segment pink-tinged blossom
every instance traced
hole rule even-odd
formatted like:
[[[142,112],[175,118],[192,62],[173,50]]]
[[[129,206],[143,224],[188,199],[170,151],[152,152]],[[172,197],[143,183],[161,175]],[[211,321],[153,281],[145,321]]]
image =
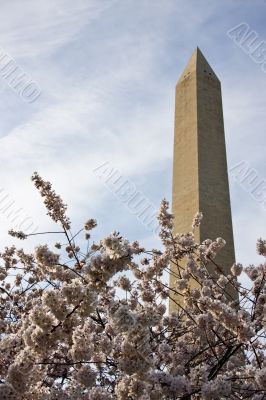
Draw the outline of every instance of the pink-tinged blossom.
[[[0,384],[0,399],[3,400],[19,400],[19,396],[18,394],[10,384],[6,383],[2,384]]]
[[[255,378],[256,382],[258,385],[259,389],[266,391],[266,367],[256,371]]]
[[[232,267],[231,266],[231,271],[234,276],[240,276],[243,270],[243,265],[239,263],[234,263]]]
[[[266,392],[265,350],[266,264],[250,265],[245,268],[240,264],[233,264],[230,275],[223,274],[214,264],[216,255],[226,243],[220,238],[197,243],[193,232],[173,233],[174,217],[169,211],[169,203],[164,199],[158,215],[162,249],[144,249],[137,241],[129,242],[116,231],[97,242],[89,239],[97,222],[91,218],[83,225],[87,235],[85,240],[69,230],[70,222],[66,215],[66,206],[61,199],[37,173],[33,179],[44,200],[48,213],[61,227],[55,239],[56,254],[47,244],[41,242],[31,255],[14,247],[7,247],[1,252],[0,279],[0,399],[17,400],[182,400],[214,399],[263,400]],[[250,281],[250,288],[242,287],[237,279],[245,273]],[[259,255],[265,256],[265,240],[259,239],[257,247]],[[193,231],[199,224],[202,216],[198,213],[193,222]],[[175,312],[169,312],[167,307],[170,300],[175,306]],[[23,238],[23,233],[11,231],[11,235]],[[168,282],[170,272],[174,283],[170,288]]]
[[[266,240],[264,240],[260,238],[260,239],[257,240],[257,251],[259,255],[262,255],[266,257]]]
[[[194,230],[195,228],[199,226],[203,218],[203,216],[202,212],[197,212],[195,216],[194,217],[192,224],[192,229]]]

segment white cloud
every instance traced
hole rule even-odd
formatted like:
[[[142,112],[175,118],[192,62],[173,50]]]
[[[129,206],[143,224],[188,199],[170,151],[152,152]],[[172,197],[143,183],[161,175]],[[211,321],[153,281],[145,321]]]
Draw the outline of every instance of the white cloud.
[[[22,2],[19,0],[15,0],[10,3],[6,2],[1,4],[1,14],[0,37],[1,43],[4,43],[7,50],[17,57],[34,57],[47,55],[57,51],[62,46],[73,40],[78,33],[89,23],[100,17],[101,13],[114,4],[115,0],[101,0],[100,2],[95,0],[59,0],[55,1],[51,0],[25,0]]]
[[[1,5],[0,44],[30,72],[43,90],[39,100],[32,105],[24,104],[8,88],[0,93],[2,98],[0,132],[1,138],[0,157],[0,185],[44,227],[48,227],[48,220],[29,179],[32,172],[36,169],[55,184],[56,189],[70,204],[70,215],[76,218],[105,214],[109,203],[113,204],[112,194],[108,192],[91,172],[94,167],[107,160],[142,187],[145,195],[158,204],[160,197],[170,197],[171,167],[174,113],[174,86],[195,46],[199,44],[222,80],[225,122],[229,164],[245,158],[255,163],[257,169],[263,171],[264,159],[256,153],[263,145],[263,137],[265,129],[262,104],[265,104],[265,76],[249,58],[245,59],[242,54],[226,36],[226,31],[235,24],[236,17],[229,13],[234,8],[229,1],[222,6],[216,2],[176,2],[172,0],[151,2],[119,1],[28,0],[23,2],[15,1]],[[242,252],[245,259],[253,257],[253,239],[259,234],[266,234],[262,215],[250,210],[244,194],[234,191],[232,199],[238,255]],[[123,212],[123,222],[117,207],[112,208],[108,217],[108,230],[110,225],[128,226],[128,234],[137,233],[150,244],[151,238],[131,216]],[[251,226],[250,251],[241,244],[248,242],[248,237],[238,225],[242,221]],[[0,214],[1,234],[3,238],[10,223]],[[221,48],[225,54],[226,62],[221,58]],[[237,21],[244,17],[237,15]]]

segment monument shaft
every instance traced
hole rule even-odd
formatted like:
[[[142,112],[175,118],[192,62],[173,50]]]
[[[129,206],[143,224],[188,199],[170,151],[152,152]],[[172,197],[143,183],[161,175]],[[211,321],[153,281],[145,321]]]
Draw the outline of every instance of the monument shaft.
[[[197,211],[201,211],[204,216],[200,227],[195,234],[198,241],[220,237],[225,238],[226,244],[215,260],[221,267],[224,273],[228,274],[235,260],[230,200],[227,167],[222,105],[221,86],[219,80],[198,48],[197,48],[191,58],[176,87],[173,176],[173,187],[172,210],[175,216],[175,222],[174,229],[175,233],[185,233],[190,231],[193,218]],[[174,287],[175,276],[170,277],[170,286]],[[170,302],[170,312],[176,308],[176,304]],[[215,267],[210,264],[210,269]],[[175,267],[171,266],[174,273]]]

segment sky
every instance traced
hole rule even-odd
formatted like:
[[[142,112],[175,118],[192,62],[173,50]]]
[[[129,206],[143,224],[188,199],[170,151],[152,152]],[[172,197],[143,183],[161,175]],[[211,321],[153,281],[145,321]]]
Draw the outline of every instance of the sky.
[[[12,201],[13,210],[20,210],[38,231],[54,230],[54,225],[49,219],[39,196],[30,179],[33,172],[37,171],[52,184],[68,205],[68,213],[73,222],[73,231],[80,228],[88,218],[97,218],[98,224],[94,238],[100,238],[116,230],[130,240],[138,240],[150,249],[156,247],[159,239],[125,205],[95,172],[102,164],[107,163],[135,188],[157,209],[163,197],[171,201],[175,85],[197,45],[200,48],[222,83],[223,104],[228,166],[229,170],[243,162],[255,171],[257,182],[266,180],[265,159],[265,147],[266,70],[226,32],[242,24],[254,32],[260,42],[266,41],[266,1],[260,0],[118,0],[14,0],[7,2],[0,0],[0,50],[14,61],[40,89],[40,95],[32,102],[27,102],[4,78],[0,78],[0,225],[1,248],[12,243],[21,246],[16,239],[8,237],[7,232],[13,225],[5,205]],[[236,255],[237,261],[245,264],[261,262],[261,258],[256,253],[256,238],[266,238],[266,207],[251,193],[254,186],[244,185],[229,173]],[[30,247],[49,239],[36,237],[24,247]]]

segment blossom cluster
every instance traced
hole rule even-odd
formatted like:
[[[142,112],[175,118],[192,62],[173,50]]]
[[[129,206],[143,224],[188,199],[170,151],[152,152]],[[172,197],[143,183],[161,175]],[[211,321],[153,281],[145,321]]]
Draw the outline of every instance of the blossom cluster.
[[[162,249],[145,249],[136,241],[131,243],[116,232],[97,242],[91,243],[91,231],[98,225],[94,219],[88,219],[83,228],[84,237],[77,246],[77,235],[72,235],[65,205],[52,189],[51,185],[35,173],[32,179],[43,198],[49,214],[63,229],[64,240],[55,242],[55,251],[46,244],[40,244],[30,255],[14,246],[4,249],[0,256],[0,400],[107,400],[242,399],[263,400],[266,395],[265,324],[266,298],[266,263],[244,267],[238,263],[233,264],[230,274],[224,275],[222,265],[217,272],[210,274],[209,264],[226,244],[222,238],[197,243],[194,234],[203,217],[201,213],[196,214],[192,224],[192,232],[173,233],[174,217],[169,211],[169,203],[163,199],[158,216]],[[264,240],[258,239],[257,250],[262,257],[266,256]],[[237,280],[244,273],[249,279],[250,285],[247,289]],[[30,241],[30,236],[11,230],[11,236]],[[169,302],[175,305],[173,313],[168,310]],[[170,274],[174,278],[172,286],[168,283]]]

